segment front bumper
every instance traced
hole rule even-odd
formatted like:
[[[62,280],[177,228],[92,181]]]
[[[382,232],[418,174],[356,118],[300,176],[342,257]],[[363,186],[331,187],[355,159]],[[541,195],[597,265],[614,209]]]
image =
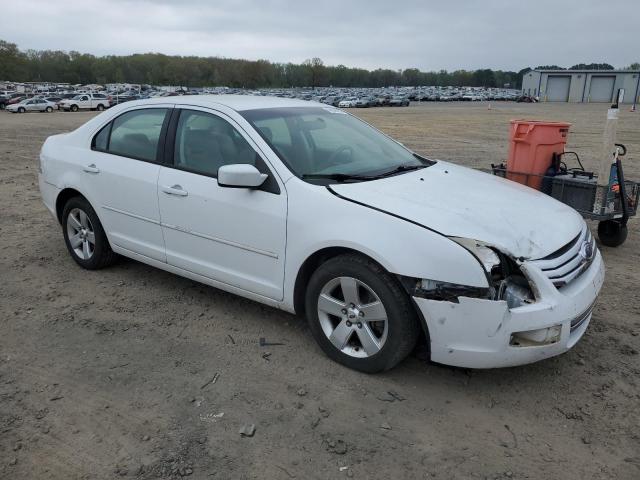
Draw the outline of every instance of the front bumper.
[[[524,263],[522,270],[536,287],[538,298],[535,303],[509,310],[505,301],[494,301],[460,296],[458,303],[413,297],[427,323],[431,344],[431,358],[434,362],[469,368],[490,368],[514,366],[530,363],[564,353],[574,346],[586,331],[591,318],[591,310],[604,281],[604,265],[600,252],[596,251],[595,257],[589,268],[567,286],[557,289],[537,267]],[[541,330],[559,326],[561,335],[554,341],[542,344],[526,345],[514,345],[513,338],[515,333]]]

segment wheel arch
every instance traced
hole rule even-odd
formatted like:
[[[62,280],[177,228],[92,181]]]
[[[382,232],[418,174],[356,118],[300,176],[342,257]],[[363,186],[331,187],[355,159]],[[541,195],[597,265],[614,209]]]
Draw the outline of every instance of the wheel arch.
[[[430,350],[430,335],[426,320],[423,314],[418,306],[407,290],[405,284],[398,275],[388,270],[381,262],[369,255],[357,249],[343,246],[333,246],[319,249],[307,257],[298,270],[294,286],[293,299],[293,307],[297,315],[305,315],[305,297],[307,286],[311,277],[320,265],[332,258],[345,254],[356,254],[366,258],[376,263],[383,269],[388,272],[397,279],[400,286],[406,292],[412,306],[418,318],[423,342]]]
[[[83,198],[91,204],[90,200],[78,190],[72,187],[68,187],[61,190],[58,195],[56,199],[55,206],[56,216],[60,224],[62,224],[62,215],[66,204],[71,198],[79,196]],[[95,212],[95,206],[94,209]],[[96,213],[97,216],[97,210]]]
[[[353,248],[342,246],[333,246],[319,249],[306,258],[298,270],[294,286],[293,299],[293,306],[296,314],[304,315],[305,309],[305,298],[306,288],[311,277],[320,265],[330,259],[343,254],[357,254],[367,258],[379,264],[384,268],[379,261],[364,253]]]

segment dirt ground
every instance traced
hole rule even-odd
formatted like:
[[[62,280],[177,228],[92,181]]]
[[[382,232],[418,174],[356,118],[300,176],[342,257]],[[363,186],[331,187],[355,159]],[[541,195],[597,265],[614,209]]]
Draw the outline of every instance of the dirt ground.
[[[315,344],[302,319],[129,260],[102,271],[82,271],[65,250],[61,230],[40,201],[36,177],[36,158],[44,137],[78,127],[95,113],[0,114],[0,479],[17,479],[208,478],[329,479],[346,478],[635,479],[640,478],[640,294],[640,221],[632,222],[628,241],[618,249],[602,248],[608,276],[585,338],[568,354],[525,367],[480,371],[450,368],[425,362],[418,353],[385,375],[363,375],[330,362]],[[565,105],[479,104],[425,104],[400,109],[384,108],[352,111],[422,154],[480,168],[506,159],[508,120],[515,117],[571,121],[570,145],[592,166],[599,150],[607,105]],[[618,139],[629,146],[627,177],[640,179],[640,113],[622,111]],[[241,437],[238,430],[245,424],[255,424],[254,437]],[[260,337],[280,345],[260,346]]]

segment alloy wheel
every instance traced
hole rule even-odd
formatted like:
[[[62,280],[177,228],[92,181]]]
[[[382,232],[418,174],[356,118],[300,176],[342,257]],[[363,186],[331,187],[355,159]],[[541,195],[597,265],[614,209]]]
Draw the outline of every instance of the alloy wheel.
[[[80,259],[87,260],[93,256],[95,249],[95,233],[91,221],[86,213],[82,210],[78,208],[74,208],[68,213],[66,225],[69,243],[74,252]]]
[[[318,317],[323,331],[335,348],[350,356],[360,358],[367,358],[379,352],[387,339],[388,327],[388,320],[386,310],[382,302],[373,289],[363,282],[353,277],[337,277],[326,283],[318,298]]]

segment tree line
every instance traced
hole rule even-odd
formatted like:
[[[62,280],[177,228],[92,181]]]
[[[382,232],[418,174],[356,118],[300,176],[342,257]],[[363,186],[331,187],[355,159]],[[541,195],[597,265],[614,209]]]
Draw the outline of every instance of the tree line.
[[[343,65],[327,66],[318,58],[309,59],[301,64],[287,63],[276,63],[265,60],[255,61],[215,57],[173,56],[156,53],[149,53],[118,56],[114,55],[99,56],[75,51],[45,50],[20,50],[16,44],[0,39],[0,80],[19,82],[50,82],[80,84],[128,83],[158,85],[177,85],[189,87],[220,86],[252,88],[315,87],[319,86],[354,87],[417,86],[423,85],[487,87],[502,87],[509,84],[512,88],[520,88],[523,74],[530,68],[523,69],[518,72],[487,69],[425,72],[412,68],[401,70],[381,69],[371,70],[348,67]]]

